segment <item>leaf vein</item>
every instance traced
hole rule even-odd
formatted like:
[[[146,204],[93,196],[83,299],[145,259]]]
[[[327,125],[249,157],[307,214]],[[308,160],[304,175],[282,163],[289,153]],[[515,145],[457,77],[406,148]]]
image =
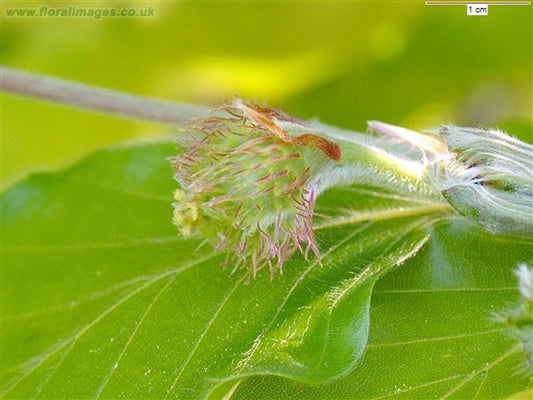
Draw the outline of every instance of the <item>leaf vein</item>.
[[[34,357],[19,366],[22,367],[26,364],[39,360],[16,381],[2,392],[0,396],[3,397],[10,392],[35,371],[47,360],[71,342],[75,342],[95,325],[99,322],[106,316],[137,294],[157,281],[173,274],[178,274],[201,263],[217,256],[219,254],[210,254],[178,268],[171,270],[155,276],[153,279],[148,281],[143,285],[134,290],[113,304],[97,317],[72,336],[67,338],[57,346],[53,346],[48,351],[41,354],[41,356]]]
[[[321,365],[325,356],[330,334],[330,328],[332,315],[333,311],[342,297],[343,297],[350,291],[359,286],[363,283],[368,281],[373,275],[379,274],[380,271],[372,271],[375,264],[387,254],[391,255],[390,251],[401,241],[418,227],[421,225],[419,221],[415,224],[412,224],[410,228],[405,230],[405,233],[399,236],[384,250],[358,274],[354,278],[350,284],[340,293],[334,298],[333,304],[329,307],[326,331],[326,336],[323,342],[321,355],[317,365]],[[403,257],[402,259],[391,265],[391,269],[395,265],[401,263],[403,259],[408,258],[420,250],[421,246],[427,242],[427,237],[424,237],[409,254]]]
[[[470,374],[465,377],[462,381],[457,384],[457,386],[453,387],[440,398],[443,400],[449,398],[452,394],[456,393],[459,389],[468,383],[473,379],[480,373],[484,371],[488,371],[503,361],[508,357],[514,353],[519,349],[519,346],[513,346],[512,348],[489,363],[474,371]]]
[[[314,227],[315,230],[323,229],[345,225],[349,225],[371,220],[372,221],[377,221],[408,217],[434,213],[441,213],[451,211],[448,205],[437,204],[432,206],[424,207],[405,207],[382,210],[371,212],[357,212],[346,216],[333,218],[322,223]]]
[[[319,262],[315,261],[301,274],[288,291],[278,307],[276,312],[270,320],[270,321],[263,331],[264,332],[270,329],[283,308],[296,289],[308,274]],[[357,235],[363,232],[373,225],[373,221],[368,221],[367,223],[352,232],[343,239],[328,249],[328,250],[323,256],[324,258],[328,256],[347,242]],[[260,334],[252,346],[247,352],[246,358],[245,358],[239,362],[237,373],[236,375],[240,375],[243,370],[248,364],[259,346],[255,345],[257,340],[264,334],[260,332]]]
[[[236,283],[233,287],[222,300],[222,301],[214,314],[207,324],[205,328],[196,342],[189,355],[179,370],[173,382],[167,391],[164,399],[167,399],[169,395],[175,387],[181,376],[183,372],[189,364],[194,355],[208,332],[222,310],[238,287],[241,285],[247,275],[243,275]]]
[[[95,399],[99,398],[114,372],[117,368],[126,351],[139,329],[142,324],[153,307],[160,297],[176,279],[176,277],[179,275],[175,274],[164,287],[160,290],[156,292],[156,294],[152,300],[147,306],[141,317],[137,323],[114,364],[113,363],[111,367],[101,384],[96,393],[94,397]]]
[[[367,345],[367,348],[371,349],[387,347],[408,345],[413,344],[422,343],[443,341],[448,340],[460,339],[479,336],[491,334],[505,331],[508,328],[499,328],[497,329],[487,330],[485,331],[475,332],[467,334],[459,335],[446,336],[433,338],[426,338],[407,341],[399,342],[387,343],[371,344]]]

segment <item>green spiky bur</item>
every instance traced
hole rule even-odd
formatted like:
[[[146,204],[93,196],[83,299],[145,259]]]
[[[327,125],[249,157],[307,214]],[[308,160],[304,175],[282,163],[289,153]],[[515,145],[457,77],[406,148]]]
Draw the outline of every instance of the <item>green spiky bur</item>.
[[[200,121],[187,132],[190,138],[182,144],[186,149],[185,154],[172,158],[175,175],[182,188],[175,192],[173,222],[184,236],[201,235],[218,250],[226,251],[236,268],[242,263],[251,265],[251,276],[267,264],[271,271],[281,268],[284,262],[298,250],[307,256],[310,250],[319,258],[319,252],[314,239],[312,220],[315,192],[309,185],[310,179],[331,162],[330,158],[316,147],[292,143],[275,135],[263,123],[249,119],[237,107],[229,107],[213,117]]]

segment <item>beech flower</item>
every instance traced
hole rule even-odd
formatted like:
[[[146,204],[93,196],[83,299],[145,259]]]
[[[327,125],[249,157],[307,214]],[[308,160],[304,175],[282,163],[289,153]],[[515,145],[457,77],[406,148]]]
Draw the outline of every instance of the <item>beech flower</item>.
[[[305,125],[301,122],[275,110],[237,100],[232,103],[212,112],[212,116],[198,121],[186,131],[186,138],[182,143],[185,152],[170,159],[181,189],[175,190],[173,221],[183,236],[199,235],[205,238],[216,250],[227,253],[226,265],[234,263],[233,271],[242,266],[250,269],[250,279],[263,267],[268,266],[272,275],[276,269],[281,270],[284,263],[298,250],[307,258],[310,251],[320,260],[320,255],[313,232],[312,222],[316,191],[310,184],[312,178],[325,166],[340,159],[340,149],[338,145],[314,134],[305,132]],[[297,129],[293,132],[281,129],[279,122],[291,122]]]

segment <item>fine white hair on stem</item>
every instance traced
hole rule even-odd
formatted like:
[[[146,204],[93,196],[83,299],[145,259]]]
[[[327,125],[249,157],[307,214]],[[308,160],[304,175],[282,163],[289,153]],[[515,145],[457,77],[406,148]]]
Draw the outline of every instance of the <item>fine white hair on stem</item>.
[[[19,95],[24,95],[63,104],[68,106],[98,111],[122,117],[146,120],[159,123],[182,125],[193,118],[206,116],[210,109],[204,106],[184,103],[180,103],[140,96],[102,88],[52,77],[33,74],[2,66],[0,70],[0,88],[4,91]]]

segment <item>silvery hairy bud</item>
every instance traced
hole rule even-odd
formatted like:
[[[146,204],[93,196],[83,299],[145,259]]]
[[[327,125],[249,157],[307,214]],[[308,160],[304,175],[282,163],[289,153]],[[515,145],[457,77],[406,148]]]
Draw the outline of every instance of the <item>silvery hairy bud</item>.
[[[533,234],[533,146],[513,138],[500,131],[446,126],[441,129],[440,134],[447,146],[447,150],[427,165],[424,179],[432,186],[441,192],[455,210],[460,214],[482,226],[491,233],[527,236]]]

